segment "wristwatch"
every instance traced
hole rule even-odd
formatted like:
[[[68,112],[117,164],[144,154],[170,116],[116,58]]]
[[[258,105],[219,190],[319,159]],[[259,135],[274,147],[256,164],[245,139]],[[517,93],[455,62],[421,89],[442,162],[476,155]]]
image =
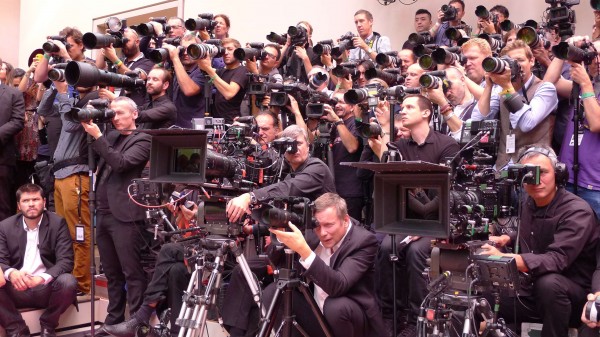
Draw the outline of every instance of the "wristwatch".
[[[253,205],[257,204],[257,199],[254,193],[252,192],[248,193],[250,194],[250,201],[251,205]]]
[[[344,121],[340,119],[340,120],[337,121],[333,123],[333,125],[338,126],[344,123]]]

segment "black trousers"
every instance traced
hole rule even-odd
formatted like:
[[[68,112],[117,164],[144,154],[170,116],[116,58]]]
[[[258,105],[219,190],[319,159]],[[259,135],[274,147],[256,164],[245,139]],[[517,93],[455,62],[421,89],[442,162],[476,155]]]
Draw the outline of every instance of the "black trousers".
[[[143,301],[143,295],[147,285],[146,275],[142,267],[140,252],[143,244],[141,233],[142,228],[141,224],[130,222],[121,222],[111,214],[97,214],[97,230],[96,235],[100,258],[108,283],[108,291],[109,301],[105,323],[110,325],[123,322],[126,304],[129,304],[130,314],[136,313]]]
[[[363,197],[343,197],[347,204],[348,214],[353,218],[359,221],[361,221],[362,217],[362,211],[364,207],[365,201]]]
[[[400,235],[396,235],[396,244],[399,248],[397,252],[398,259],[397,266],[397,282],[396,286],[397,294],[408,291],[408,307],[409,311],[408,322],[412,324],[416,324],[421,303],[427,294],[427,280],[423,273],[428,266],[427,261],[431,254],[431,240],[428,238],[424,238],[411,242],[406,246],[400,248],[400,243],[405,237]],[[375,268],[376,276],[376,291],[380,305],[384,318],[391,319],[393,310],[393,294],[392,271],[393,265],[389,258],[392,251],[390,236],[385,236],[378,252]],[[408,289],[403,289],[400,284],[400,280],[405,277],[408,281]],[[399,305],[404,304],[397,297],[396,300]]]
[[[16,197],[14,196],[15,188],[14,184],[15,174],[15,166],[0,165],[0,221],[1,221],[15,214],[16,209],[15,208]]]
[[[232,272],[223,307],[221,312],[223,323],[230,332],[232,336],[239,337],[237,334],[249,336],[254,336],[259,325],[260,312],[258,307],[255,303],[248,285],[239,265],[236,265]],[[268,262],[263,258],[256,257],[247,260],[249,267],[262,286],[272,283],[273,277],[269,273],[267,268]],[[269,303],[263,301],[263,305],[268,308]],[[234,333],[231,328],[235,328]]]
[[[586,301],[587,291],[563,275],[553,273],[544,275],[534,281],[532,292],[530,296],[521,296],[519,300],[509,297],[501,297],[500,315],[508,322],[514,324],[519,331],[522,322],[534,322],[543,323],[541,337],[562,337],[567,336],[569,327],[578,328],[582,326],[580,317]],[[586,327],[581,330],[592,330]],[[516,313],[516,323],[514,318]]]
[[[182,244],[178,243],[168,243],[162,246],[156,261],[154,273],[151,282],[149,283],[144,295],[144,305],[156,303],[158,312],[171,308],[171,333],[179,332],[179,327],[175,323],[182,306],[182,299],[183,293],[187,288],[190,278],[190,274],[184,262],[184,250]]]
[[[70,305],[74,304],[76,300],[77,282],[73,275],[69,274],[62,274],[47,284],[23,291],[17,291],[10,282],[0,289],[0,326],[4,327],[9,335],[17,332],[23,329],[26,325],[18,310],[20,308],[25,308],[29,307],[46,309],[40,317],[40,327],[54,329],[59,325],[60,315],[66,311]]]
[[[337,337],[361,337],[369,335],[369,329],[368,318],[359,304],[347,297],[329,297],[324,301],[323,312],[326,321],[331,329],[332,334]],[[293,313],[298,324],[307,332],[308,336],[315,337],[325,336],[316,318],[312,312],[309,304],[299,290],[293,290]],[[268,285],[263,294],[265,303],[270,304],[277,289],[277,282]],[[278,300],[279,309],[275,310],[276,314],[275,319],[275,328],[279,327],[280,323],[283,319],[283,313],[284,297],[282,293]],[[292,336],[302,336],[293,326],[292,331]],[[311,296],[313,292],[309,292]]]

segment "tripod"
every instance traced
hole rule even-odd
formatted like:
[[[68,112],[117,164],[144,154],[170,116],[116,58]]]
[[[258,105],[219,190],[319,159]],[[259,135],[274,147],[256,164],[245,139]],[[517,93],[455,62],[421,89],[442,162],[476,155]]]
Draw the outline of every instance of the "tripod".
[[[242,250],[234,240],[225,237],[215,236],[210,236],[205,239],[201,239],[200,244],[204,250],[216,251],[214,261],[212,262],[205,261],[201,264],[197,263],[190,280],[188,287],[183,296],[183,304],[176,322],[181,328],[177,337],[193,337],[199,334],[199,337],[204,336],[205,327],[209,306],[216,304],[217,293],[221,286],[223,268],[228,251],[232,253],[236,256],[236,260],[240,266],[243,274],[253,295],[253,299],[261,309],[262,316],[265,316],[264,309],[260,305],[259,287],[253,277],[247,262],[243,254]],[[204,271],[210,271],[210,275],[204,293],[197,295],[194,289],[200,289],[202,282],[202,275]]]
[[[293,292],[296,289],[300,291],[309,305],[320,326],[327,337],[333,336],[315,300],[308,290],[308,285],[296,277],[296,272],[293,268],[294,252],[288,248],[284,248],[286,260],[286,267],[279,269],[279,277],[277,283],[277,289],[269,307],[269,309],[261,325],[258,337],[265,337],[270,335],[275,323],[275,317],[276,311],[281,303],[279,303],[280,296],[283,294],[283,319],[275,334],[277,336],[291,337],[292,333],[293,326],[305,337],[309,336],[306,332],[295,320],[293,313],[293,304],[292,300]]]

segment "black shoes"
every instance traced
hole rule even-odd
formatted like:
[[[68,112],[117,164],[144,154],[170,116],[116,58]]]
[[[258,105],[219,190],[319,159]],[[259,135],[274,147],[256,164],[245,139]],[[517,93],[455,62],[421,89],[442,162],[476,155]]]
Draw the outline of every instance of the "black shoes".
[[[96,337],[110,337],[110,334],[104,329],[105,325],[102,325],[100,328],[96,329],[95,328],[94,335]],[[90,337],[92,333],[88,332],[84,334],[84,337]]]
[[[28,327],[26,326],[17,331],[12,333],[7,333],[7,337],[30,337],[30,331]]]
[[[415,325],[409,324],[408,323],[400,332],[397,337],[416,337],[417,335],[417,329]]]
[[[135,315],[128,320],[118,324],[112,325],[104,325],[105,331],[114,336],[119,337],[135,337],[137,329],[143,326],[146,326],[147,324],[137,319]]]
[[[56,337],[56,334],[55,329],[48,328],[44,327],[41,327],[40,337]]]

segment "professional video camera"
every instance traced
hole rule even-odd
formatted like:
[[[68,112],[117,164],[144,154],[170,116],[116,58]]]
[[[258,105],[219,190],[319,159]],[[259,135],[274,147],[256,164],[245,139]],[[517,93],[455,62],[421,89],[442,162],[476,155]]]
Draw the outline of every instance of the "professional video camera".
[[[209,58],[221,57],[225,54],[225,49],[221,45],[221,41],[216,39],[211,39],[199,44],[192,44],[187,47],[187,52],[191,59],[196,60],[202,58],[211,57]]]
[[[327,40],[319,41],[313,48],[313,52],[317,55],[330,54],[332,50],[333,46],[333,42],[332,38]]]
[[[483,69],[487,72],[498,74],[503,73],[508,68],[511,72],[511,81],[515,81],[521,74],[521,68],[518,62],[507,56],[504,56],[499,58],[495,57],[487,57],[482,61],[482,65]]]
[[[63,82],[66,80],[65,77],[65,69],[67,65],[67,63],[59,63],[53,65],[53,68],[48,71],[48,78],[52,81],[56,81]]]
[[[239,48],[235,49],[233,54],[235,58],[241,62],[243,61],[255,59],[256,60],[263,60],[268,54],[264,49],[264,43],[257,42],[249,43],[250,48]]]
[[[390,86],[396,85],[400,85],[404,83],[405,79],[401,74],[401,68],[389,68],[381,70],[376,68],[371,68],[365,71],[365,77],[368,81],[374,78],[378,78],[386,82]]]
[[[115,112],[109,108],[110,102],[105,99],[93,99],[95,100],[90,100],[88,104],[94,108],[72,108],[69,112],[65,114],[65,118],[70,121],[76,123],[89,121],[91,120],[95,123],[105,123],[110,122],[115,115]]]
[[[198,14],[198,18],[191,18],[186,20],[184,24],[186,29],[190,31],[201,30],[205,30],[211,34],[213,30],[216,26],[218,22],[214,20],[214,15],[210,13],[202,13]]]
[[[351,32],[349,31],[341,36],[338,40],[338,45],[332,48],[331,54],[334,58],[338,58],[347,50],[355,49],[352,38],[356,36]]]
[[[121,48],[127,43],[127,39],[122,36],[121,32],[117,32],[115,33],[111,32],[108,34],[103,34],[88,32],[83,35],[82,40],[83,44],[86,49],[99,49],[111,46],[111,45],[115,48]]]
[[[53,41],[47,41],[43,43],[42,48],[46,53],[57,53],[61,50],[60,49],[58,45],[56,45]],[[62,42],[64,44],[67,51],[70,49],[71,45],[67,42],[66,37],[62,36],[47,36],[47,40],[54,40]]]
[[[582,62],[588,65],[591,64],[597,55],[597,51],[596,51],[591,43],[584,43],[579,47],[566,42],[560,42],[560,43],[552,47],[552,52],[554,56],[560,59],[578,63]]]
[[[284,228],[289,229],[290,222],[299,228],[303,232],[308,229],[314,229],[317,225],[312,216],[314,204],[306,197],[289,197],[273,198],[263,202],[252,210],[252,218],[260,223],[258,224],[272,228]]]
[[[305,112],[307,118],[312,119],[319,119],[327,114],[324,109],[324,105],[327,104],[333,107],[339,102],[336,98],[331,98],[325,93],[313,90],[310,94],[310,97],[306,106]]]
[[[441,10],[442,11],[444,15],[442,19],[442,22],[452,21],[456,20],[457,14],[458,14],[456,8],[450,5],[442,5]]]
[[[170,33],[171,27],[167,23],[167,17],[150,17],[150,22],[146,23],[142,23],[134,27],[137,33],[141,36],[152,36],[156,35],[154,28],[151,22],[156,22],[161,24],[162,28],[162,36]]]
[[[132,72],[128,75],[117,74],[109,72],[105,70],[101,70],[90,64],[84,62],[70,61],[65,68],[65,73],[66,81],[71,85],[77,87],[91,87],[99,85],[110,86],[122,88],[128,88],[145,87],[145,81],[138,78],[137,79],[138,73]]]

